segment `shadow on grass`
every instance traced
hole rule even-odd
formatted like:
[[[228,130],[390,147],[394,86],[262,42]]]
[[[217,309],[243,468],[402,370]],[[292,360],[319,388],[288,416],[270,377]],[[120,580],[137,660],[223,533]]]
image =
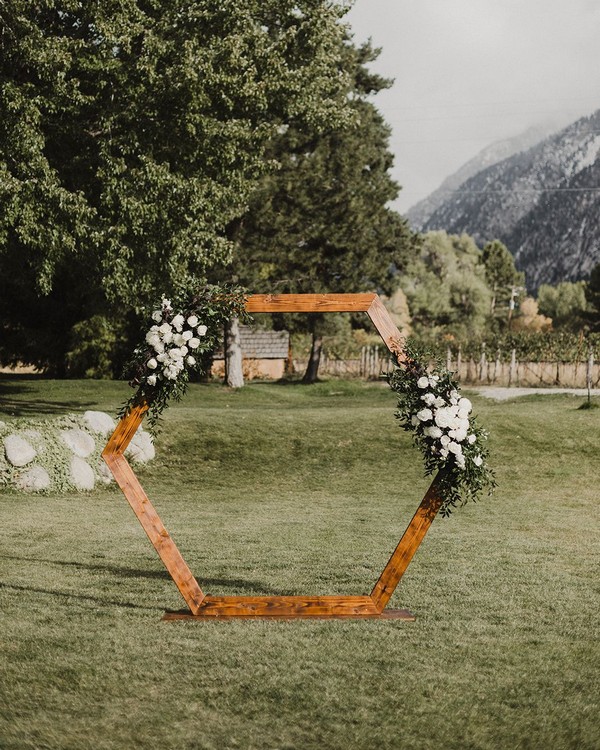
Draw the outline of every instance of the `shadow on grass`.
[[[60,414],[84,407],[92,406],[94,402],[55,401],[36,398],[27,398],[26,394],[37,390],[24,384],[7,383],[0,380],[0,411],[11,416],[22,417],[32,415],[49,414],[47,415]]]
[[[141,605],[130,602],[116,601],[84,594],[60,591],[29,586],[25,586],[0,582],[0,589],[12,590],[19,592],[27,592],[51,596],[66,599],[74,599],[91,602],[105,606],[116,606],[124,608],[146,610],[155,612],[161,608],[156,606]]]
[[[26,562],[41,563],[45,565],[54,565],[90,571],[103,572],[126,578],[135,578],[171,580],[169,573],[165,570],[147,570],[133,569],[109,564],[89,563],[74,561],[55,560],[7,555],[0,555],[0,559],[5,559],[20,562]],[[251,581],[239,578],[198,578],[199,584],[203,587],[211,586],[241,589],[257,595],[291,595],[295,592],[276,590],[259,581]],[[47,591],[44,593],[56,593],[60,596],[60,592]],[[44,592],[43,590],[31,589],[33,591]],[[0,581],[0,587],[7,586]],[[78,596],[73,594],[67,596]]]

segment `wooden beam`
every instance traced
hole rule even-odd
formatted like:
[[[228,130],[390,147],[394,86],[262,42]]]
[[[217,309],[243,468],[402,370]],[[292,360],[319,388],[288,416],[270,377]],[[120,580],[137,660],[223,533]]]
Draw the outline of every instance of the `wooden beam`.
[[[371,593],[371,597],[378,611],[382,611],[386,606],[401,578],[417,550],[442,504],[443,499],[439,489],[439,483],[440,473],[438,473],[428,490],[423,499]]]
[[[340,312],[367,312],[377,295],[373,293],[362,293],[360,294],[279,294],[253,295],[248,298],[245,305],[247,312],[254,313],[319,312],[323,313]]]
[[[338,615],[368,616],[377,614],[377,610],[370,596],[225,596],[221,597],[207,596],[204,600],[198,614],[205,616],[271,616],[294,617],[325,615],[329,616]]]
[[[399,365],[406,359],[403,348],[404,344],[404,338],[396,326],[391,319],[389,312],[385,307],[379,297],[375,296],[370,305],[367,311],[368,315],[387,348],[394,356]]]
[[[174,542],[168,533],[155,509],[149,500],[129,464],[123,454],[139,425],[148,406],[133,408],[119,423],[115,431],[109,440],[102,454],[104,460],[166,568],[193,614],[196,614],[205,596]]]

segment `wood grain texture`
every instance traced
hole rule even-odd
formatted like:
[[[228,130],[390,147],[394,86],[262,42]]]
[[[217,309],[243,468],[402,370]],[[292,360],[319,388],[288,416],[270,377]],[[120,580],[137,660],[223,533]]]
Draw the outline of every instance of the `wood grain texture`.
[[[373,293],[362,293],[358,294],[282,294],[252,295],[245,302],[246,311],[250,313],[321,312],[367,312],[377,295]]]
[[[364,616],[377,614],[377,610],[370,596],[226,596],[222,597],[206,596],[198,613],[204,616],[271,616],[302,617],[320,615],[360,615]]]
[[[119,423],[102,454],[104,460],[166,568],[186,602],[192,613],[196,614],[204,598],[204,594],[175,544],[163,524],[158,514],[146,495],[132,469],[123,454],[139,425],[148,406],[131,410]]]
[[[387,309],[384,305],[379,297],[376,295],[367,311],[370,318],[388,350],[394,355],[398,364],[401,364],[406,358],[403,350],[404,344],[404,339],[398,328],[393,322]]]
[[[438,473],[428,490],[372,591],[371,596],[378,611],[382,611],[386,606],[401,578],[421,543],[442,504],[443,500],[438,488],[438,481],[440,474]]]

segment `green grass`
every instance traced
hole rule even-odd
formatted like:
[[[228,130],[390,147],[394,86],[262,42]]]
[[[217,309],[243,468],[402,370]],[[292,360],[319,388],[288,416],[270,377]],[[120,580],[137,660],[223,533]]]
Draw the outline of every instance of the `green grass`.
[[[0,748],[72,749],[304,748],[333,749],[588,749],[600,747],[598,412],[577,409],[581,401],[565,396],[536,396],[498,404],[473,398],[482,423],[488,427],[499,486],[495,496],[436,520],[390,604],[414,610],[417,621],[163,623],[163,611],[184,604],[119,491],[113,488],[80,495],[40,497],[5,491],[0,495]],[[394,396],[385,388],[331,381],[314,386],[253,385],[236,394],[214,386],[193,386],[185,400],[168,411],[157,444],[157,460],[140,473],[141,481],[204,590],[212,594],[297,593],[368,593],[428,485],[407,435],[393,423]],[[124,383],[0,380],[0,420],[97,408],[115,412],[128,393]]]

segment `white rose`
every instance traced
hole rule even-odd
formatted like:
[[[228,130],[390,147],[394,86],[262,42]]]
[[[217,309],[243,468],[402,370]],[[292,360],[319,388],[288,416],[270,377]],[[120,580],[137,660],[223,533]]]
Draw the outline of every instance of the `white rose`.
[[[169,352],[169,358],[173,360],[182,359],[183,355],[180,349],[175,347],[176,348],[172,348]]]
[[[152,386],[153,386],[156,384],[157,380],[157,376],[154,374],[147,376],[147,383]]]
[[[454,417],[452,411],[452,407],[442,407],[437,410],[435,416],[435,422],[438,427],[442,428],[446,428],[451,427]]]
[[[462,447],[459,443],[452,441],[448,444],[448,448],[449,452],[453,453],[456,455],[462,455]]]
[[[168,360],[169,356],[167,353],[163,352],[159,354],[158,354],[156,358],[158,362],[163,363],[167,360]]]
[[[191,355],[189,355],[186,360],[188,365],[191,366],[195,365],[196,363],[196,359]]]
[[[454,435],[453,435],[449,433],[451,437],[453,437],[456,442],[461,442],[465,440],[467,436],[467,430],[458,429],[454,431]]]
[[[187,318],[187,324],[192,328],[196,326],[198,322],[198,319],[196,315],[192,315]]]
[[[152,359],[148,360],[147,365],[148,368],[153,370],[157,368],[158,364],[157,360],[154,358],[150,358]]]
[[[435,400],[436,400],[435,395],[429,392],[421,396],[421,398],[426,404],[430,406],[430,405],[434,404]]]
[[[468,443],[471,444],[475,443],[476,439],[476,435],[474,434],[469,434],[467,438]]]
[[[192,338],[188,340],[188,344],[189,348],[194,349],[199,348],[197,347],[201,344],[200,343],[199,339],[195,338]]]
[[[189,353],[187,352],[189,351],[187,346],[184,345],[180,347],[180,350],[183,356],[184,356]]]
[[[431,376],[428,378],[429,384],[432,388],[436,386],[436,385],[439,380],[439,376],[435,375],[433,376]]]
[[[166,345],[171,343],[173,339],[173,335],[172,331],[170,331],[163,334],[163,341]]]
[[[424,376],[422,376],[422,377],[418,379],[417,384],[418,387],[423,389],[429,387],[429,381],[428,377]]]
[[[449,436],[447,435],[442,435],[440,439],[440,443],[441,443],[443,447],[447,447],[451,441]]]
[[[183,324],[185,320],[182,314],[178,314],[171,320],[173,327],[175,327],[177,331],[181,331]]]
[[[417,418],[422,422],[429,421],[433,418],[433,414],[431,410],[429,409],[423,409],[416,413]]]
[[[149,345],[154,347],[158,343],[160,343],[160,337],[158,333],[154,331],[150,331],[145,335],[145,340]]]
[[[198,335],[202,337],[202,336],[206,335],[207,331],[208,330],[206,325],[200,325],[199,327],[198,325],[197,331]]]
[[[437,408],[444,407],[446,404],[445,400],[441,397],[437,396],[439,397],[436,397],[434,402],[433,405]]]
[[[414,427],[418,427],[420,425],[420,421],[418,417],[414,415],[411,418],[411,423]]]
[[[161,310],[157,310],[152,313],[152,318],[155,322],[159,323],[162,319],[163,315]]]
[[[466,411],[466,416],[470,413],[472,409],[472,405],[471,401],[467,398],[461,398],[458,402],[458,406],[460,411]]]
[[[435,426],[429,426],[424,429],[424,434],[429,437],[436,439],[442,437],[442,431],[439,427]]]
[[[440,454],[443,458],[447,458],[448,454],[449,453],[447,448],[445,447],[441,449],[440,450]]]
[[[458,404],[459,396],[460,398],[458,391],[454,390],[450,392],[450,395],[451,403],[456,404]]]
[[[475,465],[479,467],[480,466],[483,464],[483,458],[479,455],[478,455],[473,458],[473,462]]]
[[[189,330],[187,330],[182,333],[183,340],[186,341],[187,341],[193,337],[193,332]]]
[[[154,349],[157,354],[163,353],[165,348],[163,342],[162,343],[159,339],[153,346]]]
[[[164,322],[158,329],[163,335],[172,332],[172,327],[170,323],[166,322]]]
[[[456,459],[456,463],[459,468],[464,469],[465,467],[465,459],[463,455],[457,455],[455,461]]]

